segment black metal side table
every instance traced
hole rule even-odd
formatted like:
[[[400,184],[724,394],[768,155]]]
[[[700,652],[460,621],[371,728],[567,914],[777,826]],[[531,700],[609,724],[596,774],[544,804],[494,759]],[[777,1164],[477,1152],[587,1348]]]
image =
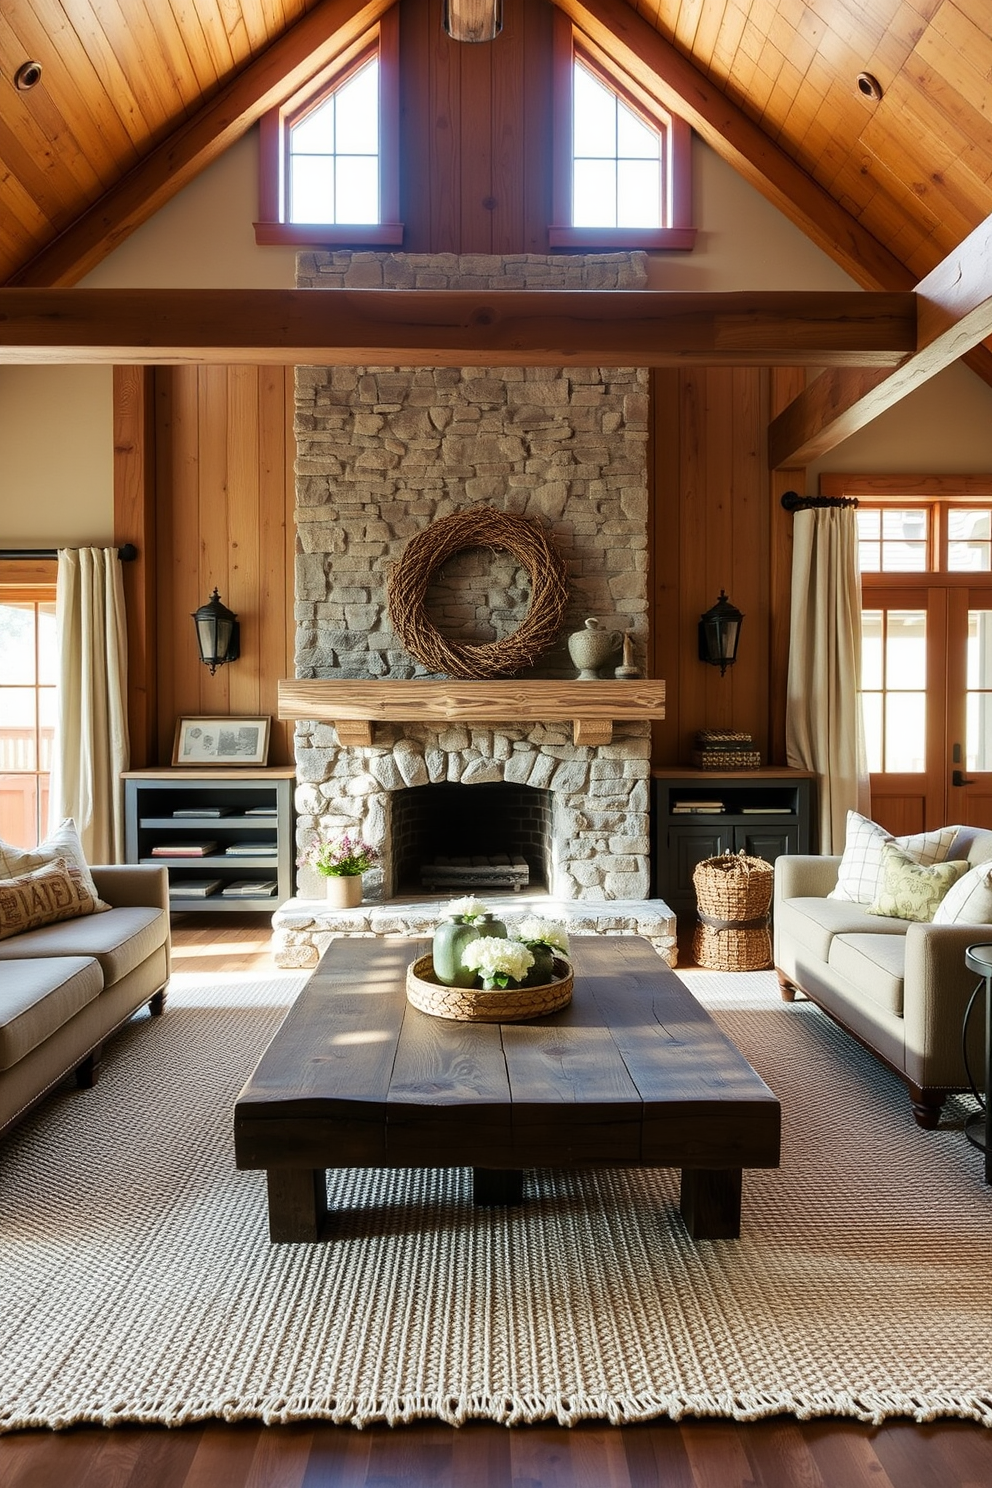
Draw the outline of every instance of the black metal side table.
[[[982,1110],[966,1122],[965,1133],[971,1144],[984,1151],[984,1171],[986,1184],[992,1184],[992,943],[970,945],[965,952],[966,966],[980,978],[966,1009],[962,1034],[962,1044],[965,1065],[973,1093],[980,1102]],[[968,1064],[967,1047],[967,1033],[970,1013],[984,983],[985,998],[985,1092],[984,1100],[977,1090]]]

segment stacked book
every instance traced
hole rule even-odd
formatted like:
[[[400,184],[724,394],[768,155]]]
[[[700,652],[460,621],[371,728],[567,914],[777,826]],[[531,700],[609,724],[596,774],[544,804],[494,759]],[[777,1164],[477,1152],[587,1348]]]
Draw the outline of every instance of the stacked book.
[[[212,841],[194,842],[173,843],[156,845],[151,848],[151,856],[158,857],[173,857],[194,858],[207,857],[217,849],[217,843]]]
[[[754,747],[751,733],[728,730],[699,730],[695,736],[695,748],[693,752],[693,762],[697,767],[708,770],[747,769],[761,767],[761,755]]]
[[[672,814],[720,814],[726,810],[724,802],[720,800],[693,799],[679,800],[672,805]]]
[[[270,842],[238,842],[229,844],[225,849],[225,856],[242,857],[269,856],[277,856],[277,848],[275,844]]]
[[[220,886],[221,880],[217,879],[170,879],[169,888],[169,896],[177,898],[205,898],[216,892]]]
[[[172,816],[176,818],[218,818],[229,814],[230,808],[218,806],[206,806],[173,809]]]
[[[277,886],[275,881],[271,880],[254,881],[246,880],[238,880],[225,885],[221,893],[221,897],[230,898],[250,898],[269,897],[275,894]]]

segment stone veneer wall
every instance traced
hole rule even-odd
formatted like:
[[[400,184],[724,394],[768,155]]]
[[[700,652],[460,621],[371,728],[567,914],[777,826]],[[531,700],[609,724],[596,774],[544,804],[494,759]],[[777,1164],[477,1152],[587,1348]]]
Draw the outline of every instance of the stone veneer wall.
[[[563,638],[592,614],[633,635],[642,665],[647,631],[647,373],[639,369],[567,368],[302,368],[297,369],[297,677],[403,678],[427,674],[394,637],[386,609],[385,576],[411,536],[438,518],[473,505],[489,505],[542,522],[565,557],[572,596],[561,643],[527,675],[575,677]],[[305,844],[316,828],[359,831],[387,853],[383,871],[365,878],[368,899],[393,893],[388,852],[391,792],[437,781],[514,781],[551,792],[555,863],[553,894],[566,899],[638,899],[647,895],[649,725],[617,723],[610,747],[574,747],[566,725],[519,726],[494,720],[492,727],[379,725],[372,749],[341,749],[331,725],[301,723],[297,730],[299,838]],[[297,284],[307,288],[640,288],[646,281],[643,254],[490,257],[338,252],[300,254]],[[478,641],[502,636],[521,622],[529,601],[529,583],[508,555],[472,552],[453,557],[427,597],[430,614],[447,634]],[[320,894],[323,882],[302,869],[300,894]]]

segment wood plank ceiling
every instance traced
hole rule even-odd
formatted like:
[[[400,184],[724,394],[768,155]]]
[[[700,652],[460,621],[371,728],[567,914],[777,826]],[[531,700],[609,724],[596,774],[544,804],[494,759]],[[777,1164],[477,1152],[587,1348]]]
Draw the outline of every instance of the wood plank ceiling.
[[[989,0],[605,0],[618,15],[632,9],[698,69],[706,84],[726,97],[906,268],[906,282],[875,287],[908,288],[935,266],[992,210],[992,14]],[[93,260],[47,279],[29,266],[101,199],[252,68],[273,44],[326,13],[337,24],[350,7],[337,0],[4,0],[0,9],[0,283],[72,283]],[[12,79],[28,58],[43,62],[43,79],[32,91],[18,92]],[[862,95],[856,81],[860,72],[873,73],[882,87],[880,102]]]

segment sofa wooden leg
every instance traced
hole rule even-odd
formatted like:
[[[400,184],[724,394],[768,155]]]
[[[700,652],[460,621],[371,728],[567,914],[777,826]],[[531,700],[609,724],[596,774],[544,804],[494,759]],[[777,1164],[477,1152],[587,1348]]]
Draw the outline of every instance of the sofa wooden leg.
[[[102,1051],[102,1046],[98,1045],[81,1063],[75,1070],[75,1076],[77,1087],[82,1089],[91,1088],[97,1083],[99,1075],[99,1069]]]
[[[923,1090],[913,1085],[909,1086],[915,1120],[921,1128],[931,1130],[938,1127],[944,1102],[949,1092],[931,1089]]]
[[[776,968],[776,974],[778,978],[782,1000],[788,1003],[794,1002],[797,994],[798,989],[795,985],[780,969]]]
[[[161,1016],[164,1011],[166,998],[166,989],[162,988],[153,995],[148,1004],[150,1015],[154,1017]]]

